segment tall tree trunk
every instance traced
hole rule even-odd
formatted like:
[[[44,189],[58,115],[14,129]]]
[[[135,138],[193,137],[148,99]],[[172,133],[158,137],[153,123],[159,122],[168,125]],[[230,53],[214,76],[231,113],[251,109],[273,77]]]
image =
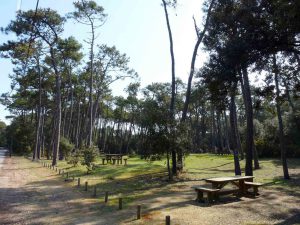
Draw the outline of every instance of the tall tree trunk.
[[[42,82],[40,66],[39,61],[39,57],[37,56],[36,58],[38,74],[39,78],[38,84],[39,90],[39,99],[37,109],[37,121],[36,130],[35,145],[34,156],[33,160],[41,159],[40,158],[40,150],[41,152],[40,146],[41,142],[40,138],[41,124],[41,111],[42,97],[41,82]]]
[[[50,49],[51,58],[51,62],[55,73],[56,83],[56,96],[55,100],[56,104],[56,112],[55,117],[54,117],[56,121],[55,126],[55,134],[53,154],[52,163],[53,166],[57,165],[57,161],[59,150],[60,139],[61,131],[61,86],[61,77],[57,68],[54,55],[54,51],[52,47]]]
[[[217,153],[216,150],[216,132],[215,117],[215,112],[213,104],[211,102],[211,145],[213,152],[213,153]]]
[[[218,109],[217,114],[217,128],[218,144],[218,154],[223,154],[224,152],[223,138],[220,119],[220,113]]]
[[[254,142],[253,138],[254,134],[253,127],[253,111],[251,95],[250,86],[247,68],[245,65],[242,65],[241,71],[242,73],[241,81],[243,94],[244,101],[246,112],[247,130],[246,128],[247,133],[246,138],[246,158],[245,173],[248,177],[253,175],[253,168],[252,164],[253,156],[253,149]]]
[[[279,71],[277,65],[276,59],[276,55],[274,53],[273,58],[273,66],[275,78],[276,94],[276,105],[278,121],[279,131],[279,135],[281,154],[281,158],[282,162],[284,179],[290,179],[287,162],[286,155],[286,149],[284,141],[284,137],[283,126],[282,116],[280,104],[280,99],[279,80],[278,76]]]
[[[241,175],[241,172],[239,160],[239,153],[238,149],[242,146],[238,146],[240,145],[240,141],[238,138],[238,132],[236,124],[237,124],[236,117],[236,113],[235,94],[235,89],[237,88],[234,88],[234,89],[230,95],[230,123],[232,139],[233,146],[234,164],[235,171],[235,175]]]
[[[92,143],[93,133],[93,83],[94,57],[94,48],[95,34],[94,25],[92,21],[91,22],[91,31],[92,35],[90,47],[90,82],[89,100],[89,104],[90,108],[89,115],[90,121],[89,119],[89,124],[88,129],[89,127],[88,137],[88,141],[87,145],[90,147],[94,144]]]
[[[175,101],[175,91],[176,87],[175,66],[175,61],[173,45],[173,39],[169,19],[167,8],[167,4],[165,0],[162,0],[162,1],[164,8],[165,15],[167,26],[169,37],[170,46],[171,64],[172,81],[171,84],[171,94],[170,111],[170,115],[171,133],[172,139],[174,136],[174,121]],[[174,144],[171,144],[171,148],[172,168],[172,174],[174,175],[178,174],[177,173],[176,150],[174,148]],[[174,140],[170,141],[174,143]]]
[[[225,143],[226,149],[228,154],[230,154],[230,148],[229,139],[228,124],[226,112],[226,110],[224,110],[224,115],[223,113],[224,117],[224,125],[225,123],[224,127]]]

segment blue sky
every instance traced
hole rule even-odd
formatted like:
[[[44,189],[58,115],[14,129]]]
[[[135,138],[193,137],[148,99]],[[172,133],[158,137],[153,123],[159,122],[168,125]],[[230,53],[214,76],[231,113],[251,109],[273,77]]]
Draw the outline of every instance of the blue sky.
[[[108,15],[106,23],[102,27],[98,29],[99,36],[97,40],[99,44],[115,45],[122,53],[126,53],[130,58],[130,66],[137,71],[141,79],[142,86],[155,82],[169,82],[171,79],[171,68],[169,50],[169,41],[163,9],[161,5],[161,0],[95,0],[98,4],[104,7],[105,11]],[[176,10],[169,9],[170,19],[173,32],[177,76],[187,82],[188,75],[192,53],[196,38],[192,17],[194,15],[200,26],[202,23],[202,0],[195,1],[187,0],[178,0],[179,5]],[[9,22],[15,18],[15,13],[17,8],[21,6],[21,10],[35,9],[36,0],[11,0],[9,1],[1,1],[0,14],[0,27],[5,27]],[[88,28],[83,25],[76,24],[72,21],[68,21],[65,26],[65,36],[73,36],[83,44],[85,50],[88,49],[84,41],[88,36]],[[49,7],[58,11],[62,16],[67,13],[73,11],[73,0],[40,0],[39,7]],[[0,93],[2,93],[10,91],[10,81],[8,76],[12,71],[12,67],[9,60],[0,58],[0,75],[1,79],[0,86]],[[121,95],[127,83],[126,81],[121,81],[112,85],[114,94]],[[3,106],[0,106],[0,120],[8,122],[4,117],[10,114],[5,110]],[[14,37],[11,35],[0,34],[0,44]],[[205,57],[203,53],[199,53],[197,65],[200,65]]]

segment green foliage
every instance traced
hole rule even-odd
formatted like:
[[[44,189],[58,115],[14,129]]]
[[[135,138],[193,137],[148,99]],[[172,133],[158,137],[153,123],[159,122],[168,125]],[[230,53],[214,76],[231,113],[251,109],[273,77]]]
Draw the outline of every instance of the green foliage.
[[[89,147],[85,148],[82,150],[83,160],[81,163],[81,164],[86,166],[87,170],[87,174],[88,173],[93,170],[93,162],[95,162],[99,151],[97,147],[93,146],[94,147]]]
[[[0,146],[6,146],[6,124],[4,122],[0,121]]]
[[[74,148],[75,147],[74,144],[73,144],[66,138],[65,137],[61,137],[60,142],[60,152],[67,160],[69,156],[70,156],[71,152]]]
[[[74,168],[75,167],[79,165],[78,164],[80,161],[82,157],[82,155],[79,149],[76,149],[70,156],[68,162],[68,164],[72,164]]]
[[[8,147],[11,148],[14,153],[22,154],[26,155],[32,152],[34,141],[34,133],[35,129],[34,124],[30,123],[30,118],[26,117],[18,117],[13,120],[11,124],[7,127],[6,131],[6,135],[7,143]]]

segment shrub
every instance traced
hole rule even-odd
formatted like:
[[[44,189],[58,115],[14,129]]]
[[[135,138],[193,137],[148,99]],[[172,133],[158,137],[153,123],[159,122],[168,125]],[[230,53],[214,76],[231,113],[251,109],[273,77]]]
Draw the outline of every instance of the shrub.
[[[66,159],[70,156],[71,152],[74,148],[74,144],[71,143],[67,138],[63,137],[61,137],[60,142],[60,147],[59,145],[60,150],[61,158],[64,158],[65,156]]]
[[[68,163],[68,164],[72,164],[74,168],[75,167],[78,165],[78,164],[81,158],[81,153],[79,149],[76,149],[71,155],[69,160]]]
[[[83,149],[82,153],[83,157],[83,160],[81,164],[86,166],[87,170],[87,174],[88,173],[93,170],[93,166],[92,163],[95,162],[96,158],[98,154],[98,148],[94,146],[92,147],[90,147]]]

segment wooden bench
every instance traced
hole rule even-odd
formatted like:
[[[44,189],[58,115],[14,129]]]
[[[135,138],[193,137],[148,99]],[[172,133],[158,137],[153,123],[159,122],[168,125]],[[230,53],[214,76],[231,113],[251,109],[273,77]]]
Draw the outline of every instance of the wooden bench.
[[[262,186],[262,184],[260,183],[250,182],[246,182],[244,183],[245,185],[246,190],[250,188],[253,188],[253,192],[254,196],[255,196],[259,195],[258,191],[258,187]]]
[[[219,189],[214,189],[201,186],[194,186],[191,188],[194,188],[197,193],[197,199],[195,199],[199,202],[205,202],[206,199],[209,204],[210,203],[211,203],[218,198],[217,193],[221,190]],[[204,193],[208,194],[207,195],[207,197],[208,198],[204,199]]]

